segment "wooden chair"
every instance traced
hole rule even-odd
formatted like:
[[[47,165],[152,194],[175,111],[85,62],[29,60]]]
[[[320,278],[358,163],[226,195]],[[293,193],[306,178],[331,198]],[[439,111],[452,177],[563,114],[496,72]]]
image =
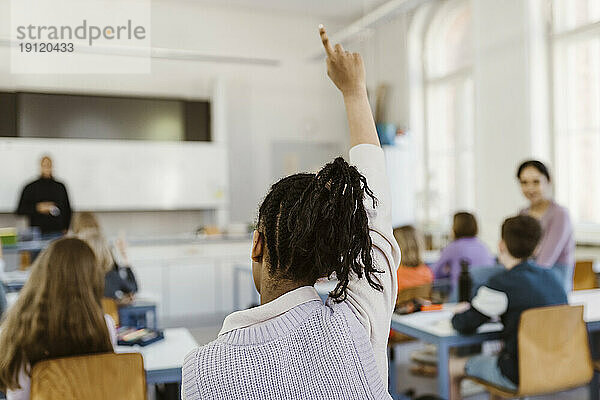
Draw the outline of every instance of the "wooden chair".
[[[594,289],[598,287],[598,283],[596,275],[593,269],[593,261],[588,260],[576,261],[573,278],[573,290],[583,290]]]
[[[399,290],[396,302],[396,306],[401,305],[417,298],[430,299],[431,294],[432,286],[431,284],[428,284]],[[391,331],[389,338],[389,343],[391,345],[405,342],[410,341],[414,341],[415,339],[409,336]]]
[[[424,284],[426,285],[417,286],[403,289],[399,290],[397,298],[396,304],[401,304],[414,299],[419,298],[430,299],[431,296],[432,284]]]
[[[34,365],[32,372],[30,400],[110,400],[117,399],[146,400],[146,383],[142,355],[138,353],[125,353],[121,354],[106,353],[100,354],[70,357],[40,361]]]
[[[114,321],[116,326],[119,326],[119,319],[118,306],[115,300],[111,298],[102,298],[102,300],[101,300],[103,312],[108,315],[111,316]]]
[[[524,311],[521,317],[519,328],[518,350],[519,354],[519,386],[516,392],[506,391],[474,377],[466,377],[483,385],[491,394],[490,399],[505,398],[518,398],[539,395],[567,390],[587,384],[592,379],[593,371],[586,326],[583,320],[583,306],[573,306],[564,305],[557,306],[537,308]]]

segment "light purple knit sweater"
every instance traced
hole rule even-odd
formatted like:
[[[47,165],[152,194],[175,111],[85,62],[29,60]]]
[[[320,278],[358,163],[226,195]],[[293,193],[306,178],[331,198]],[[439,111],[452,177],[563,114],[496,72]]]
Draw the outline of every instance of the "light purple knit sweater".
[[[375,209],[371,201],[365,201],[373,247],[373,264],[382,273],[374,276],[384,289],[380,292],[372,288],[364,278],[349,280],[346,301],[337,304],[330,299],[323,305],[314,288],[305,286],[284,294],[272,301],[255,308],[234,313],[228,316],[216,340],[191,352],[185,359],[182,371],[182,400],[215,400],[242,399],[260,400],[281,399],[371,399],[375,400],[391,398],[387,392],[387,340],[397,293],[396,271],[400,260],[400,252],[392,233],[388,186],[382,149],[376,146],[363,144],[350,149],[350,160],[367,179],[369,186],[378,198],[378,204]]]
[[[364,329],[345,303],[325,305],[316,300],[298,306],[283,314],[262,324],[232,331],[218,337],[216,341],[188,355],[184,363],[182,398],[189,399],[390,399],[386,384],[379,373],[369,340]]]

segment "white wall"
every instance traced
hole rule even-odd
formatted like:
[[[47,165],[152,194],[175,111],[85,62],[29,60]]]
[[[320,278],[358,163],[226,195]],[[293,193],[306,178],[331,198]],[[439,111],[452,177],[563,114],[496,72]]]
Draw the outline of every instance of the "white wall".
[[[346,125],[342,100],[326,76],[324,63],[306,61],[319,45],[317,24],[324,21],[334,30],[337,24],[311,17],[253,11],[249,9],[213,6],[184,1],[152,1],[152,47],[195,50],[210,55],[265,58],[280,60],[278,67],[156,59],[152,59],[152,73],[148,75],[14,75],[9,72],[8,47],[0,47],[0,90],[7,89],[72,92],[151,95],[193,98],[210,98],[217,78],[222,86],[224,110],[223,126],[226,131],[230,158],[230,216],[232,221],[252,221],[257,205],[272,180],[270,162],[270,144],[275,139],[306,140],[344,143]],[[0,38],[9,37],[9,0],[0,0]]]
[[[501,222],[508,216],[516,214],[526,203],[520,192],[515,175],[519,162],[534,156],[547,160],[547,149],[543,148],[543,138],[550,138],[549,126],[543,122],[548,120],[547,98],[541,98],[532,90],[541,79],[543,87],[548,82],[543,82],[546,58],[535,52],[544,50],[538,48],[541,32],[535,29],[531,12],[542,12],[539,0],[508,0],[500,2],[493,0],[473,0],[472,4],[474,28],[473,34],[475,51],[474,65],[476,154],[476,203],[482,229],[482,237],[495,249]]]

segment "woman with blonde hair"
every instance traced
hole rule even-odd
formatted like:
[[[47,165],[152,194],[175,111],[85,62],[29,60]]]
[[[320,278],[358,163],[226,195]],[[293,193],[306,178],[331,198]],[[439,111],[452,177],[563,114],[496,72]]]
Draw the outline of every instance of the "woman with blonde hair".
[[[399,290],[430,284],[433,282],[433,274],[431,270],[427,265],[423,263],[421,255],[422,247],[422,241],[416,229],[412,226],[408,225],[393,229],[394,236],[397,241],[401,251],[401,263],[397,273]]]
[[[72,224],[72,231],[77,235],[87,231],[93,231],[101,233],[100,225],[96,217],[93,213],[89,212],[81,212],[76,214]]]
[[[103,272],[98,265],[93,250],[83,241],[76,238],[63,238],[52,243],[36,260],[31,269],[31,275],[21,292],[17,301],[9,311],[2,325],[0,336],[0,389],[6,393],[8,400],[29,400],[31,372],[34,365],[39,361],[54,358],[87,354],[111,352],[116,344],[116,333],[114,321],[102,312],[101,301],[103,290]]]
[[[111,248],[103,234],[99,223],[95,215],[90,212],[77,213],[73,222],[73,233],[88,243],[94,252],[105,275],[104,288],[104,297],[115,299],[119,304],[128,304],[132,302],[138,289],[137,282],[134,274],[127,260],[124,241],[120,239],[117,242],[117,250],[121,255],[120,259],[124,261],[124,265],[120,265],[115,261]]]

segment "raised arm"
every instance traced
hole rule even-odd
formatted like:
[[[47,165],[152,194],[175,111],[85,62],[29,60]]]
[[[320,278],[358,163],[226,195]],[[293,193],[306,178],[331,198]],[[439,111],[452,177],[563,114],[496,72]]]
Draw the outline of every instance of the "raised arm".
[[[366,177],[368,185],[378,200],[376,208],[370,198],[363,203],[368,216],[368,225],[372,246],[373,266],[382,273],[374,274],[374,279],[382,287],[381,292],[370,286],[366,279],[350,279],[347,289],[347,298],[345,302],[364,328],[369,338],[374,352],[377,365],[383,379],[387,382],[387,343],[392,315],[397,295],[397,282],[396,273],[400,259],[400,251],[392,233],[389,183],[386,173],[383,151],[380,146],[366,92],[364,67],[360,55],[345,52],[339,44],[332,48],[325,31],[321,26],[320,33],[327,55],[328,75],[343,94],[350,128],[350,141],[353,147],[350,151],[350,163],[356,166],[360,173]]]
[[[367,95],[365,80],[365,71],[362,58],[359,53],[352,53],[345,51],[341,45],[337,44],[333,48],[324,27],[320,26],[319,31],[327,56],[327,71],[330,78],[343,95],[350,131],[350,145],[367,144],[380,145]]]

